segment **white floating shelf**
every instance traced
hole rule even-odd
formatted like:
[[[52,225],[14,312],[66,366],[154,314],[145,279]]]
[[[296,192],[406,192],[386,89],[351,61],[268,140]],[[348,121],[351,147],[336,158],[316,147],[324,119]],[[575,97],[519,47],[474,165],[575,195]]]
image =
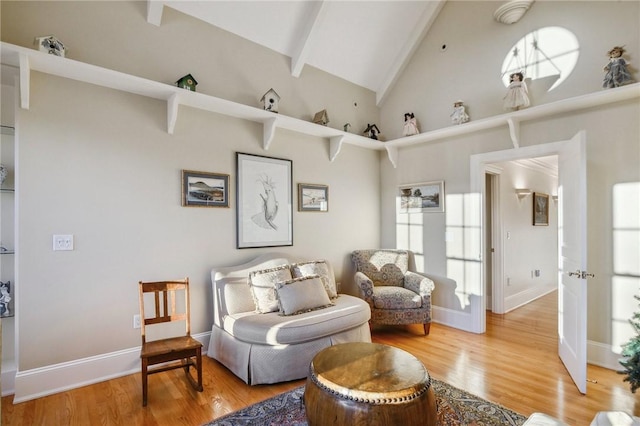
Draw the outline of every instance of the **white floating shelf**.
[[[268,150],[278,128],[329,139],[329,160],[334,162],[344,143],[368,149],[385,150],[393,166],[397,167],[398,148],[418,144],[422,144],[493,128],[507,126],[514,148],[519,147],[519,130],[521,122],[640,97],[640,83],[600,91],[499,115],[410,136],[383,142],[291,117],[197,92],[191,92],[174,86],[65,58],[2,42],[0,46],[1,64],[18,67],[20,76],[20,101],[22,109],[29,109],[30,83],[30,71],[34,70],[57,76],[166,101],[167,105],[167,132],[173,134],[179,113],[179,106],[182,105],[255,122],[263,123],[263,149]]]
[[[173,134],[181,105],[247,120],[262,123],[264,127],[263,147],[266,151],[270,146],[277,128],[289,130],[330,140],[330,158],[332,162],[339,152],[342,144],[346,143],[370,149],[383,150],[385,146],[382,142],[339,130],[242,104],[196,92],[191,92],[166,83],[162,83],[73,60],[2,42],[0,46],[1,60],[2,64],[19,68],[21,107],[25,109],[29,108],[30,71],[32,70],[143,96],[167,101],[167,132]]]
[[[520,140],[520,123],[532,120],[612,103],[628,100],[640,97],[640,83],[632,84],[612,89],[605,89],[592,93],[536,106],[513,112],[468,122],[460,125],[456,125],[390,141],[385,143],[389,158],[396,168],[397,149],[401,147],[432,142],[455,136],[459,136],[497,127],[508,126],[511,140],[514,148],[518,148]]]

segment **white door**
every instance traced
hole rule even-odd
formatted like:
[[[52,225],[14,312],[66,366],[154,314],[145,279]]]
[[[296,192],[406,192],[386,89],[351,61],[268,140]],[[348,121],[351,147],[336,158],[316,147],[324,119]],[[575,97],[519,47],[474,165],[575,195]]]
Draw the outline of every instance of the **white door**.
[[[559,355],[580,392],[586,394],[586,350],[586,322],[587,292],[586,269],[587,258],[586,223],[586,196],[586,139],[584,131],[580,131],[569,143],[564,144],[558,155],[559,172],[558,189],[558,214],[559,274],[558,311]]]

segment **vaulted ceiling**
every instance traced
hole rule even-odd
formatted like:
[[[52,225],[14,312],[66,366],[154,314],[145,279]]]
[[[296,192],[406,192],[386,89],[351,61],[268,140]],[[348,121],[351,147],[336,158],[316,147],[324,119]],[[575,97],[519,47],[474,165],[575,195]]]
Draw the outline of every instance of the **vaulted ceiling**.
[[[340,1],[336,0],[314,1],[181,1],[147,0],[147,20],[156,25],[161,25],[163,7],[168,7],[194,17],[280,53],[291,58],[291,74],[296,77],[300,76],[305,66],[309,65],[376,92],[377,104],[381,102],[430,28],[446,0],[410,1]]]

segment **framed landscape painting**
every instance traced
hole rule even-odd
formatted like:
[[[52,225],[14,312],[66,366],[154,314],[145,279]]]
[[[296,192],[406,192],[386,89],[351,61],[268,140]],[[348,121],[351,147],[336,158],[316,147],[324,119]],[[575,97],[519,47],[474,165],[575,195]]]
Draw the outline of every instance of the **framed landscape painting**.
[[[298,183],[298,210],[303,211],[328,212],[328,186],[324,185],[302,183]]]
[[[237,167],[237,248],[247,248],[289,246],[293,245],[293,229],[292,218],[293,214],[292,179],[292,161],[288,160],[242,153],[236,153]]]
[[[229,207],[229,175],[187,170],[182,170],[182,205],[193,207]]]
[[[445,197],[444,188],[444,181],[427,182],[399,186],[400,210],[401,213],[429,212],[444,212],[444,201]]]

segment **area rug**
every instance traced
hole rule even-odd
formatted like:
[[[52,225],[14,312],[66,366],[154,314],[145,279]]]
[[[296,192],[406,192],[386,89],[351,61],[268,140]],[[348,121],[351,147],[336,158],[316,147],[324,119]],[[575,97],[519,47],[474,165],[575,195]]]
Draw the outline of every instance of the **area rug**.
[[[444,426],[500,426],[505,425],[512,426],[521,425],[526,421],[526,417],[503,407],[480,398],[467,392],[431,378],[435,394],[438,414],[438,424]],[[306,426],[307,424],[303,400],[304,386],[302,386],[227,415],[206,424],[206,426],[240,426],[244,425],[259,426]]]

